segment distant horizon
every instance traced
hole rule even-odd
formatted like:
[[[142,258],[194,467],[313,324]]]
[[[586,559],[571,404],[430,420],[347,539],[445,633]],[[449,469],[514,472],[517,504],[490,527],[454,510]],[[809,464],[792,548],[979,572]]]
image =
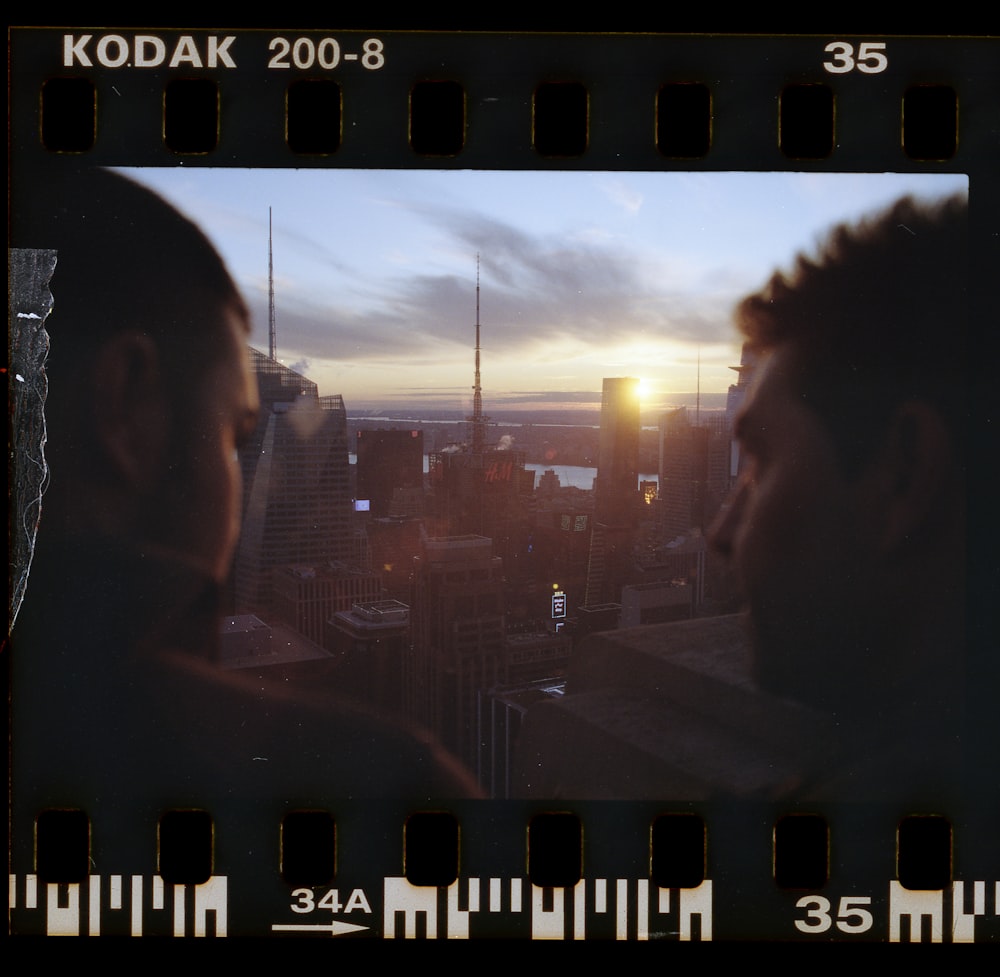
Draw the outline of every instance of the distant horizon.
[[[395,409],[399,404],[471,412],[478,267],[483,401],[486,414],[517,402],[519,409],[578,409],[599,400],[603,377],[640,377],[647,411],[666,410],[700,386],[703,404],[733,384],[742,344],[732,322],[732,308],[742,297],[761,288],[776,269],[790,270],[798,253],[814,251],[834,225],[882,210],[907,193],[926,199],[968,192],[968,176],[948,173],[640,172],[432,170],[300,170],[193,167],[125,168],[122,172],[158,192],[200,225],[225,260],[252,313],[252,346],[268,349],[268,210],[273,214],[273,255],[278,360],[316,383],[322,395],[339,394],[356,410]]]
[[[348,419],[374,421],[382,419],[389,421],[424,420],[429,423],[457,423],[466,420],[468,414],[459,409],[448,407],[436,407],[429,404],[415,405],[395,405],[388,407],[370,407],[355,406],[345,402]],[[557,404],[525,405],[493,404],[492,412],[484,402],[484,412],[489,418],[491,424],[504,423],[504,417],[517,417],[517,423],[523,423],[520,415],[565,415],[570,416],[592,414],[595,418],[600,416],[601,405],[599,399],[595,402],[581,403],[563,406]],[[690,402],[681,402],[647,408],[640,406],[640,417],[655,417],[681,408],[693,412],[697,409],[692,392]],[[701,411],[709,414],[725,412],[726,394],[702,394]],[[560,423],[556,421],[536,421],[540,425]]]
[[[493,403],[493,412],[502,411],[505,416],[519,415],[559,415],[592,414],[598,419],[601,411],[602,389],[592,391],[563,392],[552,395],[553,400],[545,400],[546,394],[537,392],[510,392],[501,400]],[[422,403],[399,403],[387,405],[381,402],[350,404],[345,400],[344,404],[348,419],[398,421],[423,420],[429,423],[459,423],[468,419],[468,412],[445,402],[435,403],[430,393]],[[725,411],[729,392],[677,392],[673,395],[674,400],[651,407],[640,405],[640,416],[658,415],[680,409],[701,410],[711,414]],[[489,413],[488,393],[484,391],[484,411],[490,423],[503,423],[502,416]],[[536,421],[540,425],[560,423],[557,421]],[[306,374],[301,374],[305,379],[311,380]]]

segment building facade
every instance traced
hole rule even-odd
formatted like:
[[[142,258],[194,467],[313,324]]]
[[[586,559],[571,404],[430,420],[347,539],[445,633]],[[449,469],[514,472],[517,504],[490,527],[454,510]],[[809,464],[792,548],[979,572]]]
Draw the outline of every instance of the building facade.
[[[272,607],[274,616],[317,644],[323,645],[328,620],[338,612],[347,611],[356,603],[377,600],[381,598],[381,583],[379,575],[342,562],[332,562],[316,566],[308,565],[292,565],[276,568],[273,573]]]
[[[369,501],[369,510],[373,519],[392,515],[394,498],[407,515],[416,516],[422,515],[422,505],[414,511],[413,499],[422,501],[424,440],[422,430],[387,430],[357,430],[357,499]]]
[[[639,380],[635,378],[604,378],[603,383],[598,468],[595,484],[595,518],[592,530],[584,607],[603,606],[620,602],[622,585],[627,582],[636,532],[640,498],[638,488],[640,415]]]
[[[407,605],[394,599],[356,602],[350,610],[336,612],[327,623],[325,646],[341,658],[342,692],[390,715],[400,715],[404,707],[404,681],[410,645],[410,611]]]
[[[605,378],[603,382],[598,467],[595,485],[596,493],[596,520],[606,526],[635,525],[638,487],[640,414],[639,383],[638,378]]]
[[[318,565],[351,557],[357,548],[353,539],[351,494],[347,444],[346,410],[340,396],[319,397],[316,384],[251,348],[251,360],[260,391],[261,413],[255,433],[239,453],[244,481],[244,509],[242,530],[235,563],[235,609],[241,613],[258,613],[267,618],[274,605],[272,582],[275,569],[287,565]]]
[[[503,683],[505,672],[505,609],[502,561],[493,555],[492,540],[472,534],[454,537],[426,538],[413,566],[411,610],[412,643],[407,680],[407,715],[430,730],[474,771],[479,761],[476,714],[479,693]]]

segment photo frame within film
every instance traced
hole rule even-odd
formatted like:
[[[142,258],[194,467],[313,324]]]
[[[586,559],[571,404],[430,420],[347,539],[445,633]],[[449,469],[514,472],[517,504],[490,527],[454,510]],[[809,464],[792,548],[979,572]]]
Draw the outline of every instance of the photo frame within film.
[[[996,575],[990,410],[998,181],[996,41],[873,36],[719,37],[12,28],[10,35],[10,690],[9,932],[18,936],[408,940],[996,942],[1000,934],[995,636],[990,626]]]

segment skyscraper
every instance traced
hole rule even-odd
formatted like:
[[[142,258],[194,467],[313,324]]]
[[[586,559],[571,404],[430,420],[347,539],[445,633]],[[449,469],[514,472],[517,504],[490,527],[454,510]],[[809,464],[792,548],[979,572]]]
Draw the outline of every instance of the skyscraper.
[[[736,415],[743,403],[758,364],[758,355],[751,347],[749,343],[744,343],[741,352],[740,366],[730,366],[738,375],[738,381],[728,388],[726,411],[727,424],[731,430],[735,421]],[[730,485],[734,482],[741,469],[740,442],[735,439],[731,439],[729,470]]]
[[[596,483],[595,518],[592,530],[585,607],[590,608],[620,602],[621,586],[626,582],[638,515],[638,469],[640,424],[639,403],[639,380],[635,378],[604,378],[603,383],[600,437]]]
[[[639,380],[635,378],[605,378],[603,382],[598,465],[596,484],[596,520],[606,526],[632,526],[635,520],[637,503],[640,418]]]
[[[719,413],[706,418],[698,425],[691,424],[686,408],[679,408],[662,416],[660,424],[660,500],[664,540],[668,542],[696,530],[700,535],[706,532],[728,492],[731,482],[729,474],[731,433],[725,416]]]
[[[379,430],[358,430],[357,435],[357,498],[369,501],[372,518],[390,516],[394,496],[396,492],[421,497],[423,489],[423,432],[419,430]],[[420,505],[417,516],[423,511]]]
[[[351,508],[345,407],[339,394],[320,398],[315,384],[257,350],[249,349],[260,392],[261,414],[254,435],[240,453],[244,482],[244,519],[235,565],[236,611],[268,614],[272,607],[272,577],[275,569],[290,564],[320,565],[331,560],[341,560],[351,556]]]
[[[408,716],[431,730],[445,745],[475,770],[479,761],[476,714],[480,693],[505,681],[505,605],[502,561],[494,555],[491,539],[473,535],[423,539],[420,556],[413,561],[411,609],[412,642],[406,692]]]

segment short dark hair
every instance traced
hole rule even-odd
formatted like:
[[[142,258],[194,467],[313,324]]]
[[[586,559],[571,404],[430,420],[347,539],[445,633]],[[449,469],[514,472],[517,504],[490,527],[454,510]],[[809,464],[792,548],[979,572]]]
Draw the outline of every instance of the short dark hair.
[[[88,401],[80,386],[94,382],[94,358],[107,341],[124,332],[141,333],[156,345],[173,411],[175,449],[181,458],[188,449],[185,434],[197,414],[212,371],[233,352],[233,321],[249,326],[248,311],[220,256],[199,228],[156,194],[119,174],[94,167],[76,167],[64,158],[16,183],[11,210],[11,243],[14,247],[57,251],[56,266],[49,285],[54,305],[44,324],[50,340],[44,368],[48,379],[45,412],[49,438],[45,454],[54,471],[72,457],[82,460],[90,457]]]
[[[65,165],[32,180],[32,192],[16,194],[12,202],[11,245],[20,248],[55,249],[59,255],[50,287],[55,303],[46,325],[52,340],[51,356],[58,367],[68,357],[78,368],[102,341],[122,331],[137,330],[152,338],[171,367],[200,370],[212,364],[223,347],[219,340],[224,335],[222,309],[231,310],[248,324],[247,309],[221,258],[198,227],[153,192],[114,172],[93,167],[77,168]]]
[[[912,399],[932,404],[948,425],[957,451],[962,453],[965,422],[967,301],[967,201],[958,195],[931,204],[904,197],[885,211],[854,226],[840,225],[832,231],[814,259],[800,254],[790,275],[777,272],[760,292],[744,299],[736,309],[737,325],[759,351],[789,346],[798,372],[797,393],[821,416],[831,433],[846,472],[855,473],[873,456],[882,423],[896,405]]]

